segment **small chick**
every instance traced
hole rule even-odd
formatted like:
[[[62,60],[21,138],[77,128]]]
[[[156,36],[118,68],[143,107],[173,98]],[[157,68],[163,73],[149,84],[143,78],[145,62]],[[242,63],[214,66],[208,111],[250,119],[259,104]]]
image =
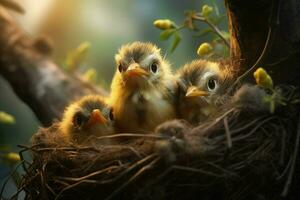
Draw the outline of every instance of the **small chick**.
[[[122,46],[115,58],[117,69],[114,76],[111,87],[110,105],[114,108],[115,121],[119,132],[133,132],[146,133],[154,130],[157,125],[167,120],[175,118],[174,99],[174,90],[175,82],[174,77],[171,72],[169,63],[161,56],[160,51],[156,46],[150,43],[135,42],[133,43]]]
[[[65,111],[63,117],[62,121],[60,123],[60,130],[64,137],[68,140],[80,144],[84,143],[90,136],[100,136],[112,134],[114,133],[114,119],[113,115],[112,108],[107,105],[104,98],[100,96],[96,95],[89,95],[91,96],[86,96],[68,106]]]
[[[184,119],[195,125],[196,124],[208,118],[211,114],[215,113],[218,109],[218,103],[225,93],[229,83],[231,79],[231,74],[224,64],[217,63],[199,59],[185,65],[178,71],[176,76],[178,84],[177,97],[177,103],[178,113],[179,117]]]

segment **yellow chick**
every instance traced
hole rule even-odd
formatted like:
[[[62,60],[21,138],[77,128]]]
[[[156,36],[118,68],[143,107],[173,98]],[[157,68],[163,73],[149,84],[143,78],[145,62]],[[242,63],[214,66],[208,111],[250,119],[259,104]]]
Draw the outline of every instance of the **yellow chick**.
[[[96,95],[89,95],[91,96],[86,96],[75,102],[69,105],[64,112],[62,120],[59,125],[60,131],[67,140],[80,144],[84,143],[90,136],[100,136],[112,134],[114,133],[114,120],[112,108],[107,105],[104,98],[100,96]]]
[[[176,76],[178,84],[177,97],[177,103],[178,113],[179,117],[184,119],[188,121],[193,124],[196,124],[208,118],[211,114],[215,113],[218,109],[218,104],[226,90],[231,79],[231,74],[226,65],[214,62],[198,59],[186,64],[180,69],[178,71]]]
[[[174,90],[175,82],[174,77],[171,72],[169,63],[161,56],[160,51],[156,46],[150,43],[135,42],[133,43],[122,46],[115,58],[117,68],[111,86],[111,94],[109,104],[113,107],[116,124],[119,132],[146,133],[154,130],[156,126],[165,121],[175,117],[174,102]]]

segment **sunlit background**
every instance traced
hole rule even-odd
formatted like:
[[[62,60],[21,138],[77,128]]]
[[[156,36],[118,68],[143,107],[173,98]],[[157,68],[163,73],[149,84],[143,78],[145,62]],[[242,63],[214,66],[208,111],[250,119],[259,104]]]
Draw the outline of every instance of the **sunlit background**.
[[[160,18],[167,18],[171,19],[179,24],[183,23],[185,10],[200,10],[203,4],[217,4],[220,13],[225,13],[222,0],[209,1],[191,0],[184,1],[180,0],[95,0],[84,1],[80,0],[44,0],[40,1],[34,0],[16,0],[26,11],[26,15],[20,15],[12,13],[23,29],[29,34],[35,36],[45,35],[52,40],[54,47],[54,51],[53,58],[58,65],[62,65],[68,52],[72,49],[76,48],[82,42],[87,41],[91,43],[91,48],[86,61],[88,67],[92,67],[96,69],[98,73],[98,82],[101,82],[102,86],[108,89],[114,70],[114,55],[122,44],[135,41],[150,41],[157,44],[171,62],[175,68],[197,57],[196,51],[198,46],[201,42],[209,41],[211,36],[201,37],[196,37],[190,32],[185,29],[182,33],[182,41],[173,54],[169,53],[171,43],[167,41],[159,41],[159,35],[160,31],[153,26],[153,20]],[[0,109],[13,115],[16,119],[16,124],[12,125],[8,125],[0,124],[0,145],[7,144],[11,146],[13,150],[18,151],[17,144],[28,144],[30,137],[37,129],[40,124],[32,112],[25,104],[20,101],[6,81],[0,75]],[[0,183],[3,184],[3,178],[9,174],[9,168],[0,165]],[[6,197],[14,191],[11,183],[10,189],[6,190]],[[222,29],[226,31],[226,21],[218,26]],[[203,23],[203,27],[208,26]]]

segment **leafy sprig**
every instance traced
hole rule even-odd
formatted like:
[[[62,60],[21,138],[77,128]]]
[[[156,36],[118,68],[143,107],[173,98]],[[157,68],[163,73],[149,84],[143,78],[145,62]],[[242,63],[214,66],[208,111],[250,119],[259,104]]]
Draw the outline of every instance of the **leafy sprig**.
[[[270,113],[272,113],[273,114],[278,106],[281,105],[286,106],[287,104],[287,100],[282,94],[282,92],[280,88],[278,87],[274,87],[272,78],[271,77],[266,71],[266,70],[262,68],[258,68],[253,74],[257,85],[271,92],[265,96],[264,97],[263,101],[268,104],[269,104]]]
[[[229,33],[225,31],[220,30],[217,26],[224,18],[224,16],[221,16],[218,9],[215,4],[214,7],[207,5],[203,5],[200,12],[194,10],[185,12],[185,19],[182,25],[178,25],[173,21],[169,19],[159,19],[154,21],[153,25],[162,31],[159,38],[164,41],[169,39],[173,36],[173,40],[172,42],[170,51],[173,52],[179,44],[181,40],[180,30],[185,29],[195,32],[194,36],[198,37],[202,37],[208,34],[215,34],[219,37],[215,39],[210,43],[206,42],[205,45],[209,44],[210,49],[209,53],[199,53],[199,47],[197,51],[198,56],[202,56],[209,57],[213,55],[221,56],[217,49],[229,47]],[[196,21],[200,21],[205,23],[210,27],[205,29],[199,29],[197,25]],[[226,54],[226,51],[222,50],[221,54]]]

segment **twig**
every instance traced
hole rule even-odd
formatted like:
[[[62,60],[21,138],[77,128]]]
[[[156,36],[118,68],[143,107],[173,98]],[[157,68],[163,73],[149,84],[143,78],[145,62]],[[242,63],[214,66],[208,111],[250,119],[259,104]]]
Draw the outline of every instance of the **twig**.
[[[59,198],[64,192],[77,186],[88,181],[90,183],[94,183],[98,185],[102,185],[106,184],[111,183],[123,177],[123,176],[131,171],[136,168],[155,157],[156,157],[156,154],[152,154],[146,157],[141,160],[138,161],[128,168],[121,173],[117,176],[111,179],[105,180],[100,182],[98,181],[88,180],[84,180],[84,179],[80,181],[65,188],[59,192],[55,199],[55,200],[59,199]]]
[[[233,134],[241,132],[246,129],[250,127],[263,119],[265,117],[260,117],[258,118],[257,118],[248,123],[244,126],[233,130],[231,130],[231,134]]]
[[[226,117],[223,119],[224,123],[225,130],[227,141],[227,145],[229,149],[232,148],[232,143],[231,134],[229,128],[227,117]]]
[[[266,119],[261,122],[256,126],[248,133],[244,135],[239,136],[241,137],[236,137],[232,139],[232,141],[236,141],[248,138],[250,136],[263,125],[268,122],[276,118],[277,117],[270,117]]]
[[[82,181],[82,180],[90,178],[97,175],[102,174],[106,172],[111,170],[112,169],[119,168],[115,166],[112,166],[101,170],[96,171],[85,176],[76,178],[70,177],[56,177],[59,179],[69,181]]]
[[[99,150],[94,148],[95,147],[80,147],[76,146],[78,147],[49,147],[41,148],[37,149],[31,148],[31,151],[39,152],[48,151],[55,151],[59,150],[66,151],[76,151],[74,152],[81,151],[85,151],[89,150],[97,152],[99,152]]]
[[[18,200],[19,199],[18,196],[20,193],[21,192],[23,191],[25,187],[20,187],[22,188],[18,188],[17,192],[9,199],[12,200]]]
[[[24,161],[21,161],[14,169],[10,174],[6,180],[5,180],[1,189],[0,196],[1,198],[3,195],[3,193],[6,186],[11,177],[13,177],[16,172],[17,174],[17,169],[21,166]]]
[[[217,27],[206,18],[198,15],[196,14],[192,16],[192,19],[197,20],[204,22],[210,26],[214,31],[224,42],[229,49],[230,47],[230,45],[227,39],[223,36],[221,32],[218,28],[219,27]]]
[[[293,156],[291,156],[287,164],[286,165],[286,166],[283,171],[283,172],[275,179],[279,181],[280,180],[288,173],[288,169],[289,170],[291,165],[293,161]]]
[[[262,51],[260,55],[257,59],[256,61],[249,69],[236,79],[236,80],[228,90],[227,94],[228,93],[232,92],[236,85],[240,83],[242,79],[243,79],[250,73],[255,69],[257,68],[258,64],[260,64],[260,63],[265,56],[266,53],[269,46],[270,40],[272,33],[272,28],[270,27],[268,32],[265,44]]]
[[[135,157],[139,157],[137,158],[142,159],[142,156],[140,152],[134,148],[135,147],[124,145],[126,146],[122,145],[107,145],[106,147],[106,145],[102,148],[106,149],[104,148],[111,148],[122,149],[127,150],[125,149],[129,150],[137,156]]]
[[[45,169],[47,165],[47,163],[44,163],[42,166],[42,168],[40,172],[41,186],[43,196],[48,196],[47,193],[47,189],[45,185],[46,185],[47,181],[47,179],[45,182],[45,177],[44,175]]]
[[[220,178],[224,176],[222,175],[221,175],[211,172],[203,170],[199,168],[194,168],[185,166],[177,165],[173,165],[171,168],[171,170],[177,170],[189,172],[194,173],[204,174],[209,176],[220,177]]]
[[[105,200],[109,200],[113,198],[118,194],[132,182],[140,176],[145,172],[150,169],[153,168],[154,165],[158,162],[160,158],[159,157],[155,159],[152,162],[145,166],[141,169],[135,174],[127,181],[123,184],[116,190],[108,196]]]
[[[232,130],[230,131],[231,135],[232,136],[241,132],[249,128],[254,125],[258,122],[262,120],[265,117],[260,117],[256,119],[255,119],[248,123],[243,126],[240,127]],[[221,135],[219,136],[214,137],[214,141],[218,142],[225,139],[223,138],[227,136]],[[232,126],[232,123],[231,124]]]
[[[216,164],[212,162],[206,161],[204,160],[203,162],[220,171],[223,173],[226,173],[231,175],[232,176],[238,177],[238,175],[234,172],[228,171],[230,170],[225,169],[220,166],[219,166]]]
[[[128,133],[119,133],[121,134],[110,135],[98,137],[95,139],[100,140],[111,139],[118,138],[129,137],[136,138],[134,137],[139,138],[143,138],[160,139],[168,139],[168,137],[158,135],[144,134]]]
[[[207,129],[208,130],[213,127],[222,120],[222,119],[230,114],[235,111],[235,108],[234,107],[230,109],[221,115],[221,116],[217,118],[206,127],[203,129],[203,127],[200,127],[202,126],[196,128],[196,129],[200,129],[202,133],[203,131],[204,133]]]

